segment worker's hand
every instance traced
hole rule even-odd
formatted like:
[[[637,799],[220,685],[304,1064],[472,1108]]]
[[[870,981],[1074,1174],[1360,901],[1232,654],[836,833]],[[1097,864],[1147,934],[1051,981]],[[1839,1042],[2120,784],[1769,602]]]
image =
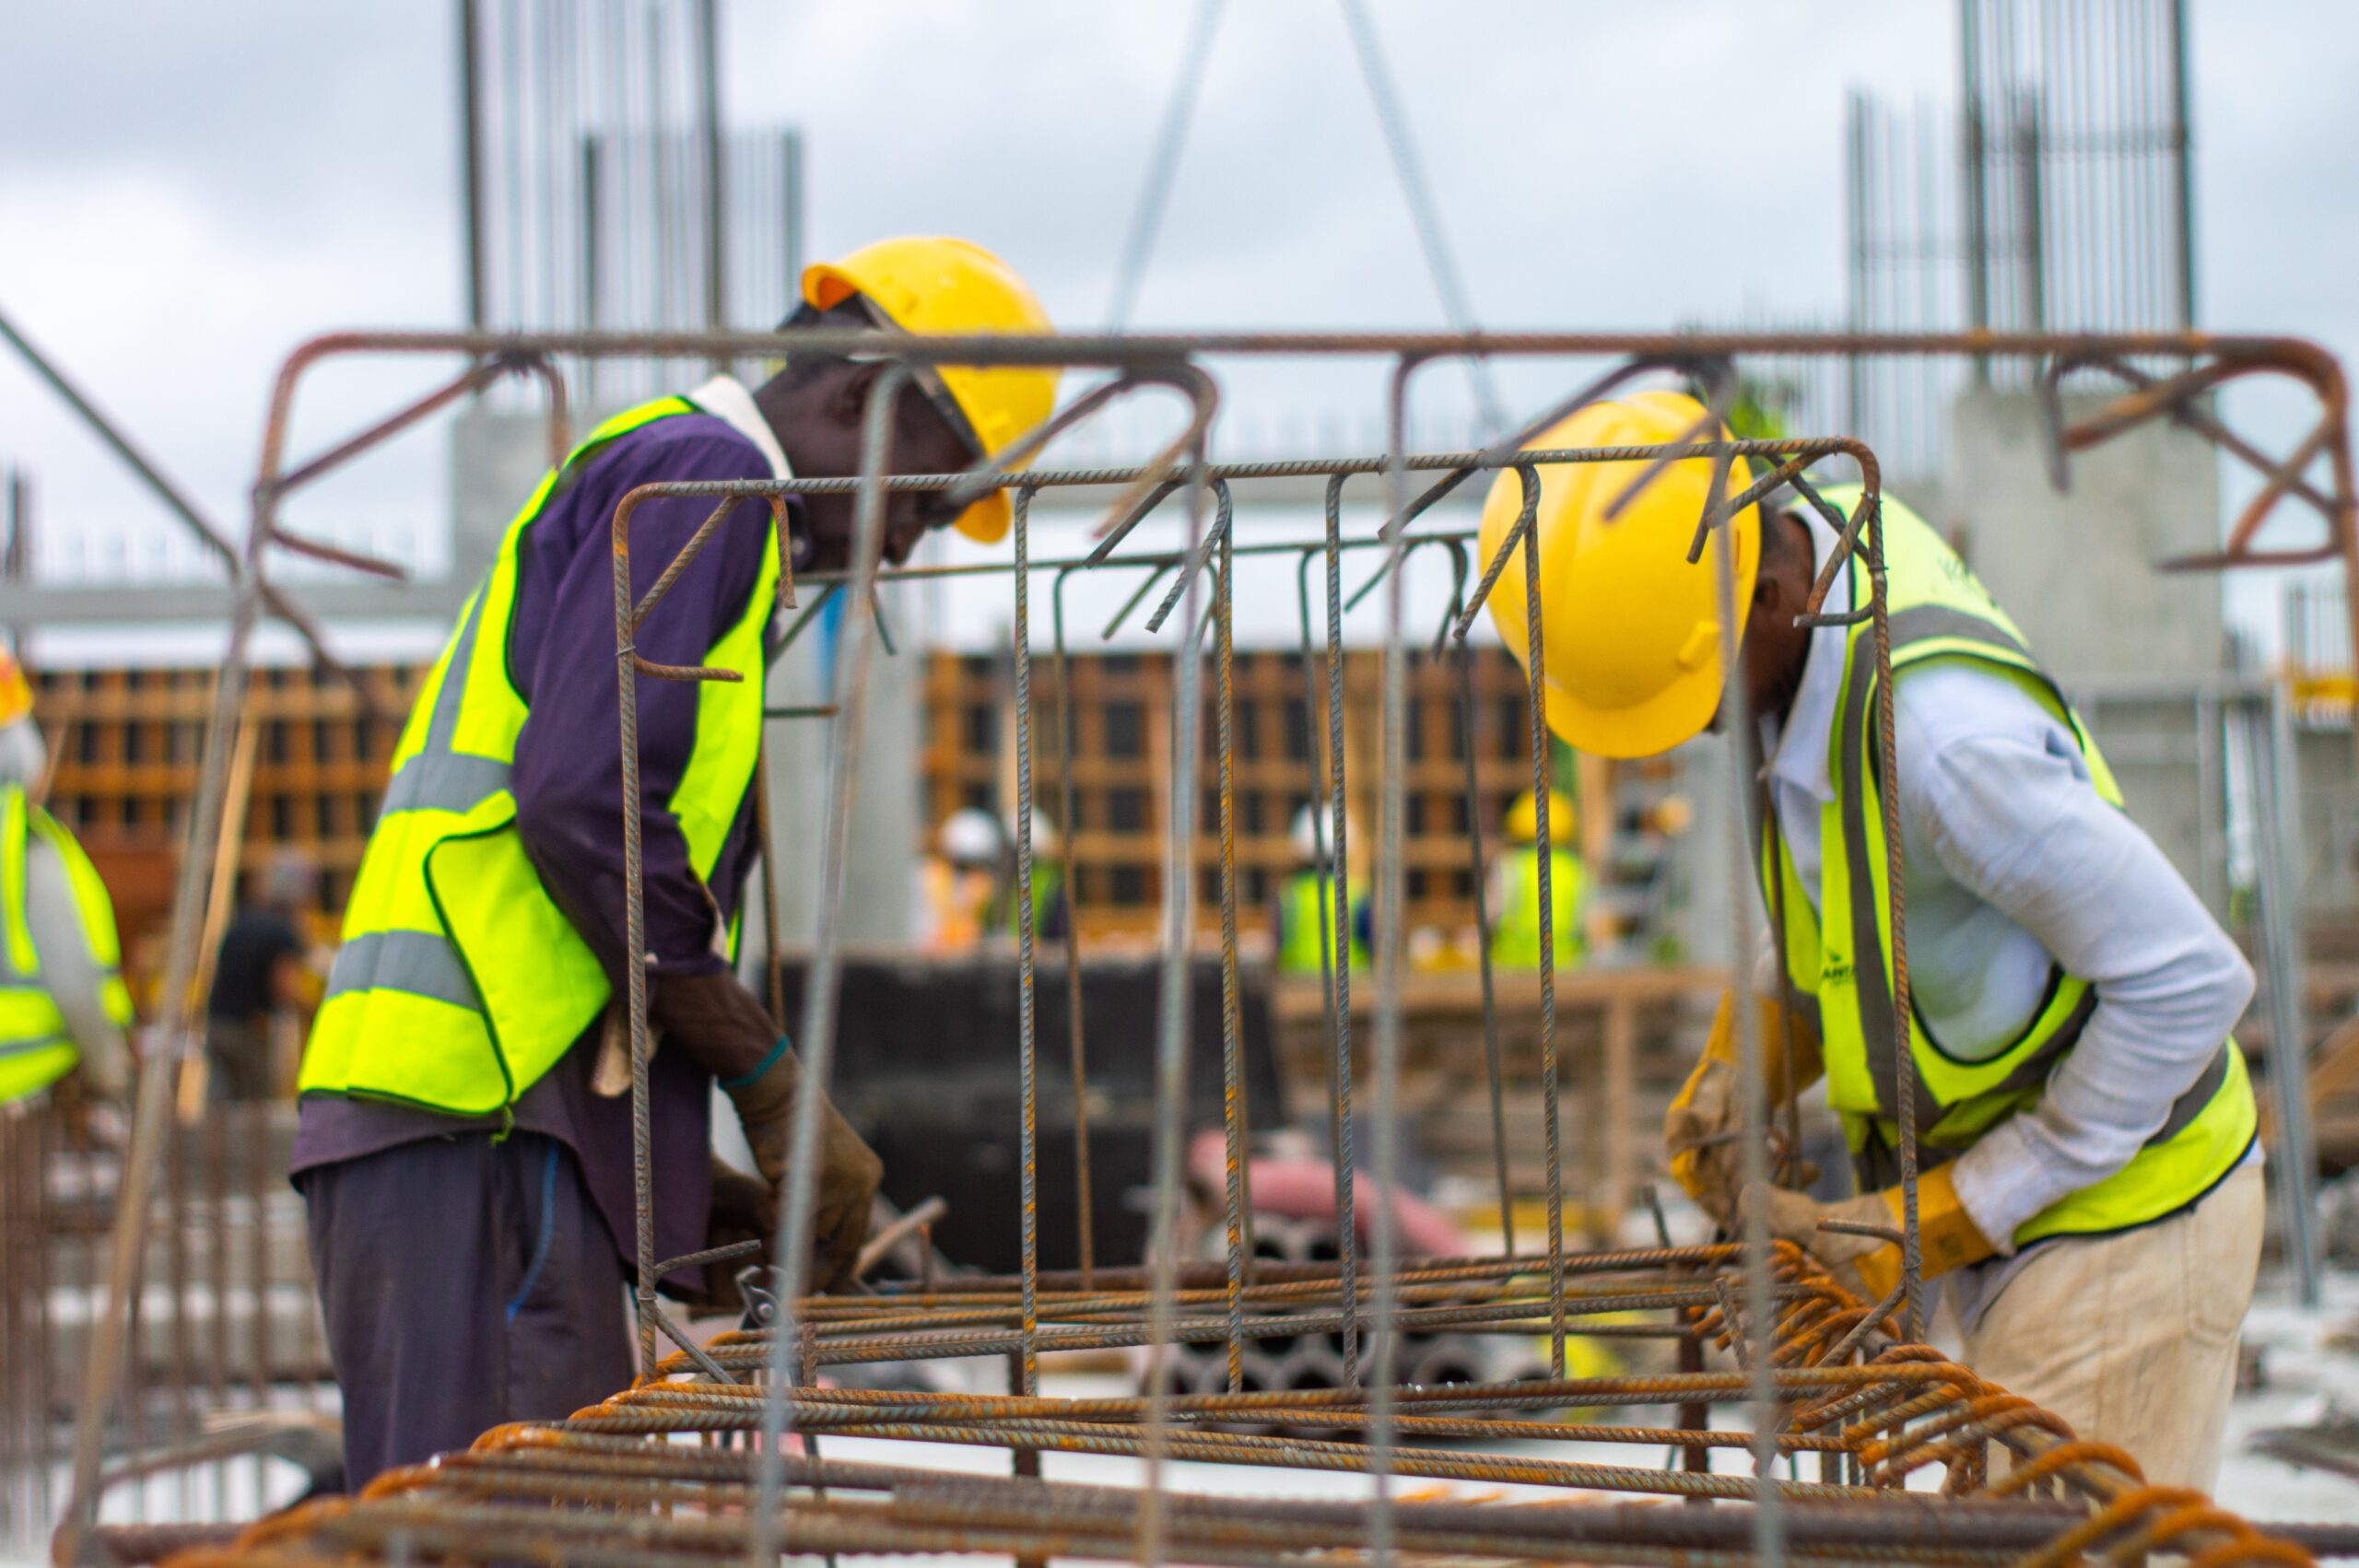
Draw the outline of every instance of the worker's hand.
[[[820,1108],[820,1142],[813,1228],[814,1256],[809,1288],[823,1294],[849,1284],[861,1245],[866,1240],[872,1205],[884,1171],[881,1161],[824,1097]],[[802,1090],[798,1061],[783,1040],[768,1063],[749,1077],[722,1083],[735,1106],[761,1175],[778,1201],[784,1200],[789,1147],[795,1107]]]
[[[1896,1187],[1832,1203],[1822,1203],[1802,1193],[1778,1188],[1747,1188],[1740,1210],[1749,1214],[1758,1200],[1773,1237],[1789,1241],[1815,1257],[1837,1280],[1870,1305],[1881,1301],[1898,1286],[1902,1273],[1902,1248],[1896,1238],[1903,1229],[1903,1193]],[[1922,1174],[1918,1184],[1919,1224],[1923,1279],[1928,1281],[1992,1255],[1996,1249],[1964,1209],[1956,1194],[1951,1164]],[[1875,1229],[1885,1235],[1871,1235],[1824,1228],[1823,1221]]]
[[[1742,1098],[1732,993],[1723,993],[1702,1059],[1667,1111],[1664,1136],[1671,1174],[1687,1194],[1725,1227],[1731,1223],[1742,1181],[1741,1160]],[[1821,1075],[1820,1045],[1813,1028],[1800,1016],[1790,1016],[1774,998],[1756,996],[1763,1075],[1772,1110]],[[1807,1186],[1818,1174],[1794,1151],[1789,1151],[1793,1168],[1780,1174],[1798,1186]]]
[[[770,1247],[776,1233],[777,1207],[769,1182],[738,1170],[715,1156],[711,1162],[712,1186],[704,1250],[710,1250],[753,1241],[761,1245],[758,1252],[739,1255],[704,1265],[704,1291],[696,1304],[700,1309],[729,1316],[743,1315],[744,1300],[735,1280],[740,1271],[770,1262]]]

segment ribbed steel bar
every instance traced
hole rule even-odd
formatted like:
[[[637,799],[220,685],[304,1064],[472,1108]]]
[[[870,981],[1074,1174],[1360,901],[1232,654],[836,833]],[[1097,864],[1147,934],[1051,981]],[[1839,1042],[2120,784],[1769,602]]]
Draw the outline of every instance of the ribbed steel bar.
[[[1033,489],[1020,486],[1012,497],[1014,622],[1013,647],[1016,798],[1014,803],[1016,871],[1014,908],[1018,965],[1019,1074],[1021,1101],[1020,1177],[1023,1344],[1017,1366],[1021,1394],[1037,1394],[1039,1375],[1038,1327],[1039,1218],[1038,1165],[1039,1080],[1036,1022],[1032,733],[1029,584],[1029,514]],[[1064,830],[1070,836],[1079,825],[1069,820]]]
[[[1030,456],[1055,426],[1030,435],[998,467],[959,476],[886,476],[877,404],[869,409],[869,437],[861,478],[786,486],[813,493],[839,483],[860,497],[853,596],[863,606],[873,603],[876,526],[888,490],[943,489],[961,497],[993,486],[1058,482],[1120,484],[1123,490],[1097,554],[1105,558],[1156,498],[1186,479],[1191,494],[1189,558],[1203,553],[1203,496],[1213,479],[1251,475],[1213,471],[1203,461],[1213,386],[1194,364],[1201,355],[1384,356],[1392,360],[1388,451],[1379,458],[1335,464],[1262,465],[1262,475],[1328,474],[1331,793],[1336,872],[1334,947],[1339,1114],[1338,1206],[1344,1211],[1344,1234],[1348,1246],[1356,1228],[1349,1222],[1353,1164],[1348,1136],[1348,868],[1344,858],[1344,789],[1341,733],[1341,601],[1338,568],[1343,546],[1335,516],[1344,474],[1381,473],[1385,480],[1388,535],[1402,532],[1417,507],[1409,498],[1406,474],[1425,467],[1445,474],[1426,495],[1437,497],[1474,472],[1556,459],[1506,451],[1471,454],[1473,462],[1412,459],[1402,438],[1405,385],[1413,368],[1441,357],[1601,356],[1625,361],[1620,377],[1639,361],[1692,366],[1726,361],[1749,354],[1957,354],[2040,360],[2088,354],[2186,361],[2191,372],[2154,388],[2134,388],[2064,434],[2068,447],[2090,443],[2143,420],[2178,414],[2199,385],[2216,385],[2230,375],[2283,374],[2309,386],[2330,436],[2303,443],[2265,488],[2262,498],[2271,509],[2287,501],[2318,511],[2326,521],[2327,544],[2318,548],[2343,556],[2347,569],[2359,571],[2359,538],[2353,537],[2350,451],[2341,372],[2324,354],[2305,343],[2192,334],[1987,333],[1878,337],[1872,334],[1229,334],[1160,338],[879,338],[874,334],[798,333],[546,334],[522,337],[482,333],[348,334],[313,341],[288,360],[272,398],[260,495],[275,494],[287,478],[277,460],[297,389],[311,368],[334,356],[353,353],[461,355],[472,362],[506,355],[511,363],[549,365],[558,354],[588,359],[651,355],[670,358],[774,357],[795,351],[858,353],[891,360],[886,382],[918,364],[1097,364],[1118,373],[1109,386],[1092,390],[1074,407],[1094,408],[1131,385],[1180,384],[1191,392],[1194,419],[1186,432],[1155,462],[1129,471],[1101,471],[1097,478],[1010,480],[1003,468]],[[1961,1370],[1942,1368],[1931,1373],[1939,1387],[1911,1397],[1901,1390],[1922,1379],[1896,1376],[1895,1356],[1920,1358],[1933,1353],[1857,1332],[1870,1307],[1814,1281],[1797,1255],[1770,1257],[1757,1246],[1744,1250],[1753,1262],[1743,1281],[1752,1304],[1741,1312],[1726,1312],[1717,1304],[1737,1302],[1726,1255],[1684,1265],[1722,1270],[1718,1281],[1700,1285],[1708,1293],[1688,1315],[1696,1332],[1724,1342],[1748,1343],[1749,1379],[1783,1377],[1786,1363],[1824,1357],[1838,1349],[1846,1355],[1874,1356],[1886,1383],[1817,1400],[1799,1390],[1779,1394],[1776,1412],[1764,1407],[1755,1423],[1755,1436],[1766,1439],[1781,1424],[1793,1431],[1815,1430],[1805,1419],[1837,1405],[1855,1412],[1843,1440],[1887,1442],[1908,1422],[1944,1429],[1939,1441],[1905,1443],[1890,1462],[1879,1459],[1879,1474],[1895,1464],[1955,1463],[1953,1478],[1978,1485],[1980,1447],[1998,1444],[2030,1462],[2018,1475],[2032,1485],[2061,1482],[2104,1508],[2124,1508],[2123,1521],[2110,1539],[2100,1532],[2071,1550],[2093,1542],[2134,1542],[2134,1550],[2177,1539],[2176,1527],[2206,1548],[2238,1546],[2242,1539],[2218,1523],[2159,1526],[2152,1516],[2135,1517],[2134,1466],[2091,1445],[2070,1445],[2040,1428],[2002,1424],[2003,1411],[1975,1415],[1966,1407],[1997,1397]],[[1157,1071],[1155,1207],[1157,1245],[1138,1307],[1148,1344],[1168,1344],[1179,1320],[1176,1286],[1198,1276],[1182,1268],[1171,1250],[1168,1221],[1177,1188],[1179,1117],[1184,1088],[1185,958],[1192,883],[1193,752],[1202,733],[1196,725],[1195,637],[1203,624],[1193,604],[1183,621],[1190,638],[1181,658],[1181,723],[1174,738],[1180,789],[1167,867],[1166,968]],[[661,1535],[674,1521],[645,1521],[646,1539],[630,1528],[573,1537],[574,1555],[617,1562],[665,1561],[669,1552],[710,1561],[714,1551],[753,1548],[753,1561],[767,1562],[780,1544],[793,1539],[802,1550],[833,1550],[849,1542],[974,1540],[940,1530],[912,1504],[912,1513],[895,1520],[860,1519],[861,1532],[796,1535],[804,1527],[846,1527],[841,1499],[814,1507],[782,1497],[780,1476],[786,1459],[776,1440],[791,1398],[786,1379],[774,1374],[771,1398],[756,1402],[771,1440],[757,1463],[751,1515],[733,1518],[726,1540],[699,1549]],[[1060,1429],[1064,1440],[1133,1445],[1149,1461],[1150,1484],[1114,1532],[1081,1530],[1072,1549],[1084,1553],[1119,1538],[1119,1554],[1152,1562],[1168,1550],[1219,1561],[1209,1546],[1199,1549],[1189,1535],[1188,1510],[1157,1485],[1164,1456],[1180,1454],[1182,1442],[1210,1453],[1262,1452],[1246,1434],[1171,1430],[1175,1401],[1164,1377],[1149,1381],[1144,1428],[1120,1428],[1101,1440],[1091,1422],[1035,1418],[1001,1430],[1013,1446],[1051,1446],[1029,1434],[1034,1425]],[[1380,851],[1375,865],[1385,916],[1379,922],[1376,1076],[1378,1191],[1387,1193],[1394,1129],[1389,1114],[1398,1082],[1400,878],[1397,836],[1402,812],[1398,768],[1381,781]],[[1348,1343],[1365,1298],[1378,1337],[1376,1361],[1381,1368],[1414,1313],[1443,1313],[1458,1309],[1439,1302],[1407,1305],[1416,1271],[1391,1267],[1395,1239],[1389,1201],[1374,1216],[1375,1266],[1364,1271],[1339,1267],[1329,1293],[1307,1295],[1299,1305],[1334,1314]],[[806,1377],[824,1339],[835,1339],[838,1351],[859,1347],[882,1352],[919,1337],[864,1328],[859,1341],[849,1333],[829,1334],[828,1304],[800,1302],[790,1288],[779,1327],[769,1344],[750,1340],[739,1349],[769,1353],[781,1370],[794,1352],[802,1355]],[[1392,1474],[1426,1457],[1391,1451],[1387,1426],[1400,1422],[1447,1418],[1393,1413],[1395,1402],[1407,1406],[1409,1393],[1379,1375],[1363,1416],[1376,1441],[1368,1445],[1340,1445],[1351,1465]],[[1380,574],[1393,579],[1386,620],[1383,744],[1391,757],[1401,743],[1406,647],[1397,568],[1401,551],[1390,551]],[[1717,496],[1728,464],[1736,455],[1795,456],[1796,448],[1703,441],[1615,454],[1586,453],[1562,460],[1649,462],[1658,465],[1688,457],[1710,457]],[[1379,1479],[1379,1505],[1367,1522],[1364,1549],[1380,1557],[1390,1550],[1444,1550],[1410,1533],[1407,1505],[1386,1495]],[[808,1242],[794,1235],[795,1215],[808,1205],[816,1112],[799,1116],[780,1242]],[[819,1055],[814,1083],[823,1089],[829,1030],[811,1027],[812,996],[825,998],[832,988],[824,965],[816,967],[806,998],[804,1051]],[[1200,1286],[1237,1303],[1265,1283],[1309,1281],[1258,1267],[1234,1282],[1215,1271]],[[856,756],[863,684],[839,663],[839,708]],[[443,1527],[433,1519],[410,1519],[374,1539],[397,1557],[417,1549],[423,1532]],[[1030,1295],[1036,1312],[1054,1316],[1049,1296],[1062,1287],[1035,1268],[1027,1268],[1017,1293]],[[914,1410],[910,1426],[958,1434],[932,1440],[971,1442],[975,1424],[933,1420]],[[858,649],[865,660],[874,616],[861,609],[846,618],[846,647]],[[830,783],[832,812],[856,781],[856,764],[839,756]],[[1732,1496],[1766,1483],[1766,1478],[1678,1478],[1688,1484],[1733,1488]],[[300,1554],[294,1544],[307,1527],[286,1527],[271,1540],[248,1541],[248,1546]],[[1467,1305],[1500,1324],[1517,1323],[1518,1300]],[[904,1305],[918,1314],[936,1310],[933,1304],[904,1292],[883,1298],[881,1316]],[[1085,1333],[1121,1331],[1118,1308],[1073,1326]],[[1577,1259],[1551,1259],[1550,1307],[1565,1296],[1563,1271],[1577,1267]],[[331,450],[338,459],[356,453],[380,439],[381,426]],[[2230,545],[2228,565],[2266,558],[2246,548],[2242,528]],[[1015,1550],[1021,1556],[1062,1550],[1032,1534]],[[2314,456],[2332,469],[2330,481],[2310,482],[2304,472]],[[1684,1403],[1696,1390],[1685,1380],[1665,1387],[1665,1399]],[[791,1271],[799,1266],[804,1246],[780,1245],[780,1264]],[[1121,1282],[1122,1273],[1097,1270],[1096,1294]],[[836,905],[822,892],[822,949]],[[1842,548],[1848,550],[1872,518],[1854,518]],[[1745,1540],[1761,1545],[1759,1514],[1745,1521]],[[1250,553],[1221,540],[1226,565]],[[500,1538],[480,1539],[470,1549],[499,1551]],[[1865,547],[1871,557],[1880,557],[1880,537],[1872,532]],[[86,1435],[95,1423],[96,1404],[86,1399]],[[636,670],[640,674],[700,675],[703,672]],[[1790,1482],[1762,1495],[1790,1495]],[[651,1254],[643,1244],[639,1258],[643,1271]],[[1208,1320],[1225,1337],[1230,1327],[1223,1320]],[[118,1319],[123,1309],[122,1292],[111,1305]],[[1767,1289],[1773,1268],[1783,1285]],[[1892,740],[1888,715],[1884,725],[1887,747]],[[841,845],[832,861],[839,878]],[[823,845],[823,883],[829,855]],[[1005,1527],[980,1521],[978,1530]],[[1763,1141],[1747,1139],[1748,1154]]]

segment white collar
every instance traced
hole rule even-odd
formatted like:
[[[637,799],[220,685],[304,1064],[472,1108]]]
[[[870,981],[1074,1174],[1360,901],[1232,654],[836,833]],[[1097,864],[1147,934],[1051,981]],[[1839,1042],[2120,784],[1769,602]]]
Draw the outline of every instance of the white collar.
[[[794,476],[790,462],[748,391],[736,379],[725,373],[717,375],[687,395],[687,400],[725,423],[756,445],[769,462],[774,480],[785,480]]]
[[[1768,776],[1825,803],[1835,798],[1828,765],[1828,745],[1848,656],[1848,627],[1823,625],[1812,630],[1803,672],[1782,726],[1775,716],[1765,715],[1759,721]],[[1838,535],[1814,510],[1797,509],[1795,513],[1807,528],[1814,573],[1837,546]],[[1823,614],[1846,614],[1851,607],[1850,571],[1838,571],[1822,607]]]

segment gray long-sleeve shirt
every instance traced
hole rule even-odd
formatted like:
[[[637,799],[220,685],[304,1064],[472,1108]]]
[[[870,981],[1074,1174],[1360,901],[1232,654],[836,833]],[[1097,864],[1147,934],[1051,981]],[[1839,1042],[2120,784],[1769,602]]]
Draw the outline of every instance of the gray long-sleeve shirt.
[[[1951,1056],[1982,1060],[2006,1048],[2040,1009],[2052,964],[2094,987],[2098,1005],[2036,1102],[1995,1127],[1956,1161],[1959,1201],[2003,1257],[1958,1274],[1960,1314],[1970,1327],[2013,1270],[2012,1233],[2046,1207],[2122,1169],[2207,1066],[2251,999],[2251,967],[2156,846],[2128,815],[2099,797],[2071,731],[2011,679],[1967,662],[1938,661],[1902,670],[1893,687],[1911,996],[1924,1025]],[[1842,679],[1845,629],[1827,626],[1813,632],[1801,685],[1785,719],[1762,722],[1772,804],[1804,890],[1818,904],[1821,808],[1834,797],[1825,743]],[[1834,532],[1814,517],[1806,519],[1817,560],[1834,547]],[[1839,578],[1826,609],[1849,609],[1847,583]]]

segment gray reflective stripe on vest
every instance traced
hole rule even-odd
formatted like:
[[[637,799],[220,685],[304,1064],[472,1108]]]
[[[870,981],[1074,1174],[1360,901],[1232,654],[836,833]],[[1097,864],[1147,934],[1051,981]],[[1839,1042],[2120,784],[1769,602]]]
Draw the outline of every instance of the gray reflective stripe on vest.
[[[2230,1070],[2228,1051],[2238,1048],[2231,1042],[2223,1047],[2191,1087],[2174,1103],[2162,1127],[2145,1141],[2149,1147],[2166,1141],[2193,1123],[2205,1110],[2223,1086]]]
[[[1867,730],[1869,696],[1875,684],[1872,671],[1848,670],[1838,739],[1842,828],[1849,877],[1854,970],[1863,1044],[1879,1106],[1889,1116],[1896,1116],[1898,1027],[1892,986],[1885,965],[1878,911],[1880,896],[1871,867],[1865,784],[1870,766]],[[1929,603],[1889,614],[1889,638],[1895,658],[1909,645],[1939,638],[1959,638],[1985,642],[2029,656],[2017,638],[1995,623],[1947,606]],[[1935,1124],[1943,1111],[1919,1078],[1915,1103],[1919,1135]],[[2041,1067],[2078,1037],[2078,1026],[2060,1032],[2054,1050],[2041,1051]],[[1887,866],[1887,879],[1903,875],[1904,866]],[[1850,644],[1853,655],[1872,631],[1862,633]]]
[[[413,756],[393,778],[384,798],[381,815],[414,810],[437,810],[464,814],[492,795],[510,788],[512,767],[493,758],[460,754],[433,755],[422,752]]]
[[[479,995],[453,945],[440,934],[406,930],[368,932],[345,943],[333,965],[326,995],[331,996],[360,990],[393,990],[419,996],[474,1011],[483,1010]]]
[[[412,810],[436,810],[463,814],[511,785],[511,766],[489,757],[455,753],[452,746],[475,653],[487,585],[473,596],[452,647],[420,750],[401,767],[389,784],[381,813],[381,816]]]
[[[0,1059],[29,1054],[63,1046],[72,1046],[72,1040],[65,1035],[53,1034],[24,1040],[0,1042]]]

